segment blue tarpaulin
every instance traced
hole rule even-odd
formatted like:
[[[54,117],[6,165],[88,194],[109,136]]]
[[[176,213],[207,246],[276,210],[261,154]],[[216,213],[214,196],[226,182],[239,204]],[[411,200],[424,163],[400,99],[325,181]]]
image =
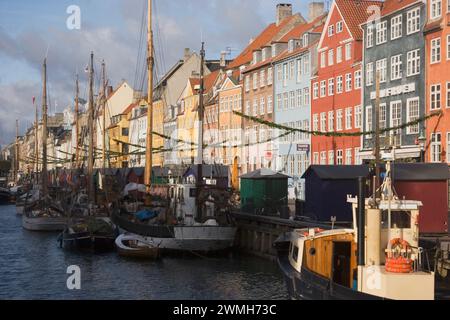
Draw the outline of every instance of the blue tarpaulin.
[[[144,221],[152,219],[158,216],[159,214],[159,212],[157,211],[144,210],[140,211],[135,214],[136,218],[140,220],[140,221]]]

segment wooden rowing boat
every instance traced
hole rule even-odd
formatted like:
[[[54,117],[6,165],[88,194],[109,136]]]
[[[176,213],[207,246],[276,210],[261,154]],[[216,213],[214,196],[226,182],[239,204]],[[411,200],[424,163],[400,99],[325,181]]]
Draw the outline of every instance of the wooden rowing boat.
[[[159,256],[159,248],[158,246],[142,240],[142,238],[136,235],[128,234],[122,234],[117,238],[115,242],[117,249],[119,255],[125,257],[137,258],[144,259],[157,259]]]

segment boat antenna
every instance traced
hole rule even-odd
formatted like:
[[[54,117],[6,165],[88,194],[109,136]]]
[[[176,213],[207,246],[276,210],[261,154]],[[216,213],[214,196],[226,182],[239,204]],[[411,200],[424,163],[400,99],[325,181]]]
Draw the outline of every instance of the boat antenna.
[[[76,150],[75,157],[75,168],[78,168],[79,160],[79,109],[79,76],[77,72],[76,77],[76,86],[75,107],[74,113],[75,125],[75,146]]]
[[[151,198],[150,191],[151,193],[152,175],[152,163],[153,141],[153,69],[154,65],[153,48],[152,18],[152,0],[148,0],[148,14],[147,37],[147,50],[148,58],[147,56],[148,79],[148,93],[147,102],[148,106],[147,113],[147,126],[146,149],[145,177],[146,192],[145,203],[146,207],[151,205]]]
[[[48,135],[47,120],[47,114],[48,110],[47,101],[47,58],[45,58],[43,64],[43,84],[42,107],[42,120],[43,124],[42,133],[42,158],[43,156],[42,165],[42,172],[41,176],[42,182],[42,195],[45,202],[47,197],[48,191],[48,183],[47,160],[47,139]]]
[[[197,173],[197,179],[196,181],[198,193],[197,194],[197,219],[201,221],[202,213],[202,207],[199,201],[200,197],[199,196],[203,181],[203,174],[202,170],[203,160],[203,128],[204,106],[204,65],[205,55],[204,42],[202,42],[200,54],[201,58],[200,69],[200,83],[199,96],[198,119],[198,142],[197,159],[196,163],[198,168]]]
[[[94,110],[93,84],[93,76],[94,72],[93,65],[94,54],[95,53],[91,52],[90,60],[89,75],[89,95],[88,118],[88,130],[89,134],[88,161],[88,195],[90,204],[94,203],[94,191],[93,174],[94,156],[93,152],[94,152],[93,148],[94,142],[93,130]]]

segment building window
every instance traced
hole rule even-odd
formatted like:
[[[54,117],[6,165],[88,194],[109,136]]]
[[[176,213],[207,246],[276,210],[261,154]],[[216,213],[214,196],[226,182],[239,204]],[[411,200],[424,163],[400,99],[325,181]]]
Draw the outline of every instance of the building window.
[[[408,123],[416,120],[419,118],[419,99],[418,97],[416,98],[412,98],[407,100],[407,121]],[[419,132],[419,124],[415,124],[415,125],[407,127],[406,132],[408,134],[418,134]]]
[[[256,99],[254,99],[253,104],[253,115],[256,116],[258,115],[258,100]]]
[[[282,65],[279,65],[277,68],[277,81],[280,82],[283,80],[283,71],[282,67],[283,69]]]
[[[328,152],[328,164],[330,165],[334,165],[334,150],[333,152],[332,150]]]
[[[408,35],[419,31],[420,29],[420,8],[418,7],[407,12],[407,33]]]
[[[286,110],[289,108],[289,96],[287,92],[286,91],[283,95],[283,109]]]
[[[329,111],[328,114],[328,130],[329,132],[333,132],[334,130],[334,111]]]
[[[431,97],[430,102],[431,100],[431,106],[430,104],[431,110],[441,109],[441,85],[439,84],[434,84],[436,85],[431,85]]]
[[[264,115],[265,113],[265,99],[266,98],[262,97],[260,99],[260,115]]]
[[[256,90],[258,87],[258,75],[259,74],[255,73],[253,75],[253,90]]]
[[[378,45],[386,42],[387,40],[387,21],[383,21],[383,22],[378,23],[376,27],[376,44]]]
[[[345,122],[345,126],[346,130],[351,130],[352,128],[352,114],[353,108],[347,108],[345,112],[346,112]]]
[[[330,96],[334,95],[334,79],[332,78],[328,80],[328,95]]]
[[[450,35],[447,35],[447,60],[450,60]],[[449,2],[449,13],[450,11],[450,0]]]
[[[336,63],[341,63],[342,61],[342,48],[340,45],[338,48],[337,46],[336,53]]]
[[[278,110],[282,110],[282,96],[281,94],[277,94],[277,106],[276,106]]]
[[[338,76],[336,79],[336,86],[337,86],[336,90],[337,94],[339,94],[343,92],[343,78],[342,76]]]
[[[319,165],[319,153],[317,152],[315,152],[313,156],[313,164],[317,165],[318,163]]]
[[[245,112],[246,115],[251,115],[251,110],[250,101],[246,101],[246,105]]]
[[[308,55],[307,55],[305,56],[304,56],[302,60],[303,62],[303,74],[308,75],[310,72],[310,60]]]
[[[321,55],[321,68],[325,68],[326,66],[326,52],[322,52]]]
[[[346,87],[346,92],[348,92],[352,90],[352,75],[353,74],[350,73],[346,74],[346,82],[345,89]]]
[[[354,76],[355,82],[355,86],[354,84],[355,89],[360,89],[362,85],[362,81],[361,70],[357,70],[359,71],[355,71]]]
[[[352,45],[351,43],[347,43],[345,46],[345,57],[346,61],[350,60],[352,55],[351,52]]]
[[[326,81],[324,80],[320,82],[320,97],[325,97],[326,95]]]
[[[336,33],[341,33],[343,30],[343,21],[340,21],[336,23]]]
[[[303,105],[303,91],[301,89],[297,89],[296,94],[297,105],[298,107],[302,105]]]
[[[401,14],[396,16],[391,19],[391,40],[394,40],[400,38],[402,35],[402,16]]]
[[[387,121],[387,108],[386,103],[382,103],[384,104],[380,104],[379,117],[379,126],[381,130],[386,129]],[[385,134],[385,132],[380,135],[384,136]]]
[[[328,65],[331,66],[334,64],[334,50],[332,49],[331,48],[328,52]]]
[[[271,94],[269,97],[268,95],[267,102],[267,112],[268,114],[272,113],[273,109],[273,99]]]
[[[309,105],[310,103],[310,91],[309,87],[307,87],[303,89],[304,103],[304,105]]]
[[[293,108],[295,108],[295,93],[296,92],[292,91],[290,93],[290,106],[291,110]]]
[[[289,64],[289,80],[295,79],[294,78],[295,74],[295,62],[293,61],[292,60]]]
[[[373,38],[374,40],[373,33],[373,24],[372,24],[367,27],[366,45],[366,48],[371,48],[373,45]]]
[[[287,81],[289,77],[288,70],[288,64],[286,63],[284,64],[283,65],[283,86],[287,86]]]
[[[322,151],[320,154],[320,164],[322,165],[326,165],[327,157],[327,153],[326,151]]]
[[[395,80],[403,78],[402,77],[402,54],[391,57],[391,80]]]
[[[329,37],[333,36],[334,32],[334,25],[330,25],[329,27],[328,25],[328,35]]]
[[[366,86],[370,86],[373,85],[374,80],[374,76],[373,63],[371,62],[372,63],[367,63],[366,68]]]
[[[402,123],[402,102],[400,101],[391,102],[390,108],[391,110],[391,127],[394,128],[400,126]],[[401,129],[397,129],[392,131],[392,133],[394,137],[394,146],[398,146],[401,145]]]
[[[309,43],[309,39],[308,34],[304,34],[302,38],[303,44],[302,42],[303,47],[307,47]]]
[[[301,81],[302,69],[302,63],[301,59],[297,59],[296,61],[297,67],[297,82],[300,82]]]
[[[273,81],[273,70],[271,66],[269,69],[268,67],[267,76],[267,83],[268,87],[270,85],[272,85]]]
[[[320,114],[320,130],[321,132],[325,132],[327,131],[326,126],[326,113],[324,112]]]
[[[346,149],[346,157],[345,161],[346,165],[352,165],[352,155],[353,149]]]
[[[370,132],[373,130],[373,125],[372,121],[373,117],[372,110],[372,106],[366,106],[366,121],[365,125],[366,129],[365,131]],[[368,135],[366,135],[367,140],[368,139],[371,139],[372,135],[370,134]]]
[[[261,70],[260,73],[260,85],[261,89],[263,87],[265,87],[265,80],[266,82],[265,74],[265,70]]]
[[[338,131],[342,131],[343,127],[343,111],[340,109],[336,111],[336,130]]]
[[[442,149],[441,142],[441,134],[439,133],[432,133],[431,138],[431,162],[436,163],[438,163],[442,161],[441,156]]]
[[[337,165],[343,165],[343,150],[337,150]]]
[[[246,76],[245,79],[245,91],[248,92],[249,92],[250,88],[250,76]]]
[[[442,13],[442,0],[430,0],[430,15],[431,19],[435,19],[441,17]]]
[[[441,40],[440,38],[436,38],[431,40],[431,64],[440,62],[441,58]]]
[[[314,114],[313,117],[313,131],[319,131],[318,128],[319,122],[319,118],[318,114]]]
[[[409,51],[407,54],[407,76],[411,76],[420,74],[420,49],[415,49],[417,50]]]
[[[376,71],[379,72],[380,82],[381,83],[382,83],[386,82],[387,64],[387,59],[384,59],[376,61]]]
[[[354,124],[355,122],[355,128],[361,128],[362,124],[362,107],[360,106],[356,106],[355,109],[355,119]]]
[[[450,108],[450,82],[447,82],[446,97],[446,107],[449,108]]]
[[[319,86],[318,82],[315,82],[313,85],[313,98],[314,100],[318,98],[319,94]]]

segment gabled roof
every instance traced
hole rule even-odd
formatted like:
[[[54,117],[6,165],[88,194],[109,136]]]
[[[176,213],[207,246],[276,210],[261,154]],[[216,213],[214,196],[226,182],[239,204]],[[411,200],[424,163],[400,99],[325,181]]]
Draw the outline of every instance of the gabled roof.
[[[287,179],[290,177],[286,175],[266,168],[263,168],[258,170],[245,174],[240,177],[242,179]]]
[[[383,16],[390,14],[401,9],[402,9],[419,2],[422,3],[422,1],[420,0],[400,0],[402,1],[396,0],[386,0],[383,4],[383,6],[381,14]]]
[[[229,64],[228,68],[230,69],[237,68],[243,65],[247,64],[252,60],[253,56],[253,51],[259,49],[268,44],[274,39],[277,35],[287,24],[295,19],[297,15],[293,15],[286,18],[277,26],[275,22],[267,26],[247,47],[235,58],[233,62]]]
[[[303,174],[302,178],[307,179],[307,177],[314,173],[321,179],[326,180],[353,180],[359,177],[367,177],[369,174],[369,166],[365,165],[348,165],[344,166],[332,165],[313,165],[308,168],[308,170]]]
[[[300,39],[303,35],[304,34],[309,31],[312,32],[315,30],[318,30],[315,32],[321,32],[323,29],[324,23],[326,19],[328,14],[326,13],[322,15],[313,20],[312,22],[299,24],[281,38],[280,41],[285,42],[286,42],[292,39]]]
[[[285,50],[279,55],[273,59],[273,63],[275,63],[283,60],[300,54],[307,51],[311,48],[315,46],[318,42],[320,40],[317,40],[313,42],[308,46],[306,47],[299,47],[290,52],[287,50]]]
[[[376,6],[381,7],[384,3],[380,1],[354,0],[335,0],[333,7],[335,4],[339,11],[348,29],[354,40],[360,41],[363,37],[363,32],[360,25],[368,20],[374,13],[368,8],[372,6]]]

